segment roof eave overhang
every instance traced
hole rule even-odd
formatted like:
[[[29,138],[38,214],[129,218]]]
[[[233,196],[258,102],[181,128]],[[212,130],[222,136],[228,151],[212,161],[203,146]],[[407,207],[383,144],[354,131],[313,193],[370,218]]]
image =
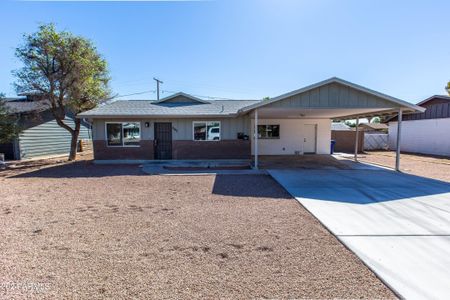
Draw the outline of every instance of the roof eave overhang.
[[[140,119],[163,118],[175,118],[173,119],[180,118],[229,118],[238,116],[238,114],[208,114],[202,115],[198,114],[194,115],[168,115],[164,114],[154,115],[118,115],[82,115],[78,114],[76,118],[83,119],[119,119],[136,118]]]
[[[333,120],[340,121],[349,120],[347,119],[366,118],[370,118],[378,116],[396,116],[399,112],[399,108],[394,108],[392,109],[383,110],[367,113],[361,113],[342,116],[337,117],[333,118]],[[416,113],[417,111],[418,110],[408,109],[402,108],[402,114],[407,114]],[[422,112],[425,110],[421,111]]]

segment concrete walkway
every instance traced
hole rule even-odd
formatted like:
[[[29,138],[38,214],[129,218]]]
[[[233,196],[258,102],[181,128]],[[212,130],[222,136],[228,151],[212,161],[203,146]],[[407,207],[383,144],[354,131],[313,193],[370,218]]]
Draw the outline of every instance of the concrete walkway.
[[[353,170],[268,170],[269,174],[278,182],[335,235],[357,255],[396,292],[407,299],[450,299],[450,184],[444,182],[373,167],[361,167]]]
[[[142,172],[152,175],[227,175],[254,175],[267,174],[265,170],[256,170],[250,168],[250,160],[169,160],[165,161],[155,161],[147,162],[142,165]]]

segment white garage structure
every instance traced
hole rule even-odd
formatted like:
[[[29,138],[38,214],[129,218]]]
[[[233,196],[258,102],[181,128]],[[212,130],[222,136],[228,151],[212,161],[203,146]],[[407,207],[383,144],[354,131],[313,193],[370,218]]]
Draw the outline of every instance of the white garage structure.
[[[331,120],[356,119],[359,125],[359,118],[398,114],[400,121],[398,127],[401,133],[401,118],[404,113],[423,112],[423,108],[390,96],[335,77],[329,79],[241,109],[240,113],[249,113],[252,120],[252,152],[256,169],[258,165],[258,155],[308,154],[306,153],[330,154],[331,126]],[[261,131],[265,129],[260,125],[272,125],[275,129],[277,125],[281,128],[279,137],[261,139]],[[399,157],[400,147],[398,147],[396,169],[399,170]],[[357,160],[357,143],[355,143],[355,160]]]

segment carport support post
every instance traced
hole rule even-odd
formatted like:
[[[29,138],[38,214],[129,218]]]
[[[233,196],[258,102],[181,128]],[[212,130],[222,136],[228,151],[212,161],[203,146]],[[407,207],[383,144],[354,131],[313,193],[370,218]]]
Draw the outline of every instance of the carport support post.
[[[359,117],[360,116],[356,117],[355,138],[355,147],[354,160],[357,161],[358,161],[358,157],[357,156],[358,152],[359,136]]]
[[[257,169],[258,169],[258,109],[255,109],[255,113],[254,128],[254,168]]]
[[[396,160],[395,169],[396,171],[400,171],[400,154],[401,148],[400,150],[401,134],[402,116],[402,110],[400,107],[398,114],[397,134],[396,147]]]

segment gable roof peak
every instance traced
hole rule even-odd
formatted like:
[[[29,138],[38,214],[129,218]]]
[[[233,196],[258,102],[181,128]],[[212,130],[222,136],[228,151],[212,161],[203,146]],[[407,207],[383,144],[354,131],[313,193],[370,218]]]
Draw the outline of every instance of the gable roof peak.
[[[197,102],[206,104],[211,102],[199,98],[189,94],[182,92],[178,92],[163,98],[152,103],[162,103],[173,99],[180,96],[193,100],[193,102]]]
[[[332,77],[327,79],[304,87],[281,95],[273,98],[267,101],[262,101],[259,103],[252,105],[240,110],[240,112],[244,112],[276,102],[298,94],[304,93],[317,88],[333,83],[338,83],[346,86],[355,90],[369,94],[388,101],[394,103],[403,107],[408,108],[414,111],[422,111],[423,109],[418,106],[391,96],[376,91],[365,87],[337,77]]]
[[[419,106],[420,106],[424,104],[425,104],[431,100],[436,99],[440,99],[448,101],[450,101],[450,96],[444,95],[434,95],[430,97],[429,97],[424,100],[423,100],[416,104]]]

